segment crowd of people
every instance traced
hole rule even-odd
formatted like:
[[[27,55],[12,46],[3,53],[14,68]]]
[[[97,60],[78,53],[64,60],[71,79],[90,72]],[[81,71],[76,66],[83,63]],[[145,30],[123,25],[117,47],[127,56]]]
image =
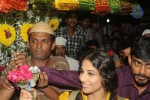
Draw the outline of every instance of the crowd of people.
[[[89,17],[84,17],[79,19],[78,15],[74,12],[68,12],[65,17],[65,23],[62,27],[61,25],[54,33],[48,23],[43,22],[39,22],[34,25],[29,32],[28,41],[29,55],[27,56],[22,52],[18,52],[14,53],[15,57],[10,63],[11,68],[7,68],[5,71],[6,73],[1,76],[0,81],[0,96],[1,100],[54,100],[118,100],[150,100],[150,35],[150,29],[147,29],[143,32],[141,37],[138,37],[131,41],[130,36],[126,33],[122,33],[122,34],[118,31],[113,31],[111,35],[105,34],[104,35],[99,32],[98,22],[89,22],[91,21]],[[8,80],[6,76],[8,70],[16,70],[20,66],[26,64],[32,66],[38,66],[41,70],[36,86],[30,92],[19,88],[14,87]]]

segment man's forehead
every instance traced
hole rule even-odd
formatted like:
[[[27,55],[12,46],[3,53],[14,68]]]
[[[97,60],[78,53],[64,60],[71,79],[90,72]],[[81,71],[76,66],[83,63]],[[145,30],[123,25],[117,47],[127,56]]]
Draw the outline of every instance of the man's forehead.
[[[150,63],[150,59],[148,60],[143,60],[134,56],[133,55],[131,59],[133,60],[137,60],[142,63]]]
[[[32,35],[30,36],[51,36],[51,34],[48,34],[44,32],[34,32],[30,34]]]
[[[77,15],[73,13],[69,15],[68,18],[77,18]]]

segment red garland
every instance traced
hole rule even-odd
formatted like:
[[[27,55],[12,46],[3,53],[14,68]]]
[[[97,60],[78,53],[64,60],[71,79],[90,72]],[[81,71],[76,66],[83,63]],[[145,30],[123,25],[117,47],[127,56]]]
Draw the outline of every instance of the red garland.
[[[26,11],[27,9],[27,0],[0,0],[0,12],[8,13],[10,10],[22,10]]]

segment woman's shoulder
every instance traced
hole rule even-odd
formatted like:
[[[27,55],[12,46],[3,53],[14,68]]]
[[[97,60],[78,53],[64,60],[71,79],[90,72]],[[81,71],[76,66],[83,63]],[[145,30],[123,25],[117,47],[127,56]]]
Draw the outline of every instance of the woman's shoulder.
[[[113,93],[108,92],[110,93],[108,93],[108,98],[105,100],[128,100],[130,99],[126,98],[120,96]]]
[[[60,95],[58,100],[75,100],[75,99],[79,93],[80,94],[81,94],[83,93],[79,90],[75,90],[77,91],[68,91],[64,92]],[[82,99],[84,96],[82,95]],[[84,100],[86,100],[85,98]],[[78,99],[77,98],[77,100],[78,100]]]
[[[64,91],[66,92],[61,93],[58,100],[68,100],[70,92],[69,94],[69,91]]]
[[[117,95],[117,100],[130,100],[128,98],[120,97],[122,96]]]

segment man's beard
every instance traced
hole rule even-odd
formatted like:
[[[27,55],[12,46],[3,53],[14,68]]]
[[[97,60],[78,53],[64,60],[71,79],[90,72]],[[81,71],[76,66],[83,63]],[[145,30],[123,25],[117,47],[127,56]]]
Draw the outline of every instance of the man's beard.
[[[145,86],[150,82],[150,78],[144,75],[138,74],[133,74],[134,79],[134,83],[135,82],[137,86],[141,87]],[[146,82],[138,81],[135,79],[137,77],[141,77],[147,79],[147,81]]]
[[[56,56],[64,56],[64,53],[57,53]]]

